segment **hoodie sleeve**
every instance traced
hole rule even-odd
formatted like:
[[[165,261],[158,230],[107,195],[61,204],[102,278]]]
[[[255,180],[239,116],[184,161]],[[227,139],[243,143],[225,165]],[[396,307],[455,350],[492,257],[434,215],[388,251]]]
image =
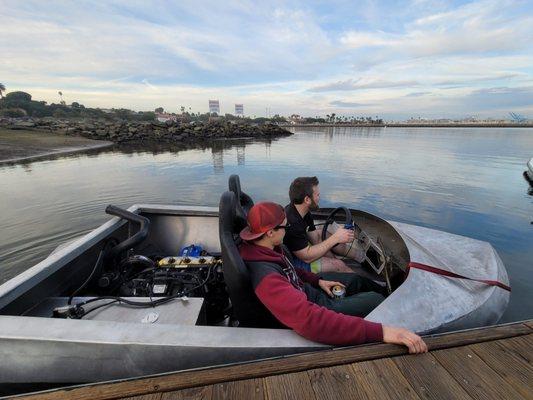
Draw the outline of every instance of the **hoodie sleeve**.
[[[255,293],[260,300],[279,321],[302,336],[310,340],[331,345],[346,345],[383,341],[382,324],[367,321],[360,317],[349,316],[332,311],[308,301],[305,293],[296,289],[285,279],[279,274],[271,273],[263,277],[255,289]]]
[[[294,268],[299,278],[304,282],[306,282],[310,284],[315,287],[319,287],[318,284],[320,278],[315,274],[313,272],[309,272],[300,267],[296,267]]]

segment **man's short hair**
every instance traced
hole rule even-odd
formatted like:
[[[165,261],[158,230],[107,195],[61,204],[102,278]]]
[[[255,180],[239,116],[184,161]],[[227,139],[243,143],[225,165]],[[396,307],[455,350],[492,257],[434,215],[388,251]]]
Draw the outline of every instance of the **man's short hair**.
[[[312,177],[299,177],[295,179],[291,184],[289,190],[289,196],[291,204],[302,204],[306,196],[312,198],[313,194],[313,187],[319,184],[319,179],[316,176]]]

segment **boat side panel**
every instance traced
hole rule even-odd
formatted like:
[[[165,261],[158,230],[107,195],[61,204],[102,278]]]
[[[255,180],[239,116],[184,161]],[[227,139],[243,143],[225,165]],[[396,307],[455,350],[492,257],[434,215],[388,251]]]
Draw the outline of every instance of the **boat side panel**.
[[[140,245],[139,250],[142,253],[148,254],[152,248],[158,254],[165,256],[174,256],[178,254],[180,249],[186,246],[193,244],[201,245],[203,249],[211,253],[220,253],[220,247],[218,231],[218,216],[186,216],[180,215],[145,213],[143,209],[142,214],[150,219],[151,222],[150,233],[147,239]]]
[[[315,350],[332,347],[308,341],[290,330],[174,325],[148,325],[140,323],[122,323],[103,321],[72,320],[0,316],[0,383],[35,382],[86,382],[111,379],[235,362]]]
[[[134,377],[173,371],[255,360],[278,356],[314,351],[317,348],[307,347],[243,347],[239,348],[178,346],[149,346],[141,344],[122,344],[59,342],[12,340],[6,340],[1,343],[7,348],[2,357],[2,365],[0,369],[0,384],[29,383],[84,383]]]
[[[33,273],[21,279],[24,273],[5,283],[0,289],[14,280],[20,280],[9,291],[5,291],[0,298],[0,314],[7,315],[20,315],[48,297],[60,296],[66,293],[70,293],[80,286],[89,276],[95,264],[100,251],[109,237],[114,237],[120,240],[125,240],[127,233],[127,224],[122,224],[116,219],[117,224],[112,226],[115,229],[107,229],[93,238],[87,238],[90,234],[61,250],[54,253],[34,267],[36,271],[25,271]]]

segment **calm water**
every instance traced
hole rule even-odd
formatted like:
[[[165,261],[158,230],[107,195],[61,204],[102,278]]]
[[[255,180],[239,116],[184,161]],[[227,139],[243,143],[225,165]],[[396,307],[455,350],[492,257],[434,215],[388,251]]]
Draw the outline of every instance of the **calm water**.
[[[347,205],[390,219],[426,226],[487,241],[496,248],[507,267],[513,289],[510,306],[503,320],[510,321],[533,317],[533,224],[533,197],[527,194],[528,185],[522,176],[527,161],[533,154],[533,129],[475,129],[332,128],[298,129],[293,136],[268,143],[248,142],[218,143],[214,149],[176,152],[139,152],[127,153],[117,150],[102,152],[95,155],[79,155],[17,166],[0,166],[0,283],[41,261],[60,243],[93,229],[108,219],[103,210],[108,203],[125,207],[138,203],[163,203],[216,206],[220,195],[226,188],[229,174],[239,173],[244,188],[256,201],[268,199],[286,204],[289,182],[298,175],[317,175],[321,181],[322,206]]]

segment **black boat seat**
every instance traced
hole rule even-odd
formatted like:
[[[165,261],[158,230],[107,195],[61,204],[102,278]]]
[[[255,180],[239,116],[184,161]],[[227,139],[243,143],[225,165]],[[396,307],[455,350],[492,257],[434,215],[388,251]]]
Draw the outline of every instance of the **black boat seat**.
[[[229,190],[235,194],[237,199],[236,206],[236,216],[239,218],[237,222],[242,230],[246,225],[246,221],[248,213],[254,204],[252,199],[247,193],[242,192],[239,175],[234,174],[229,177],[228,186]],[[244,225],[241,224],[244,219]]]
[[[220,198],[219,211],[219,233],[221,246],[224,278],[233,308],[233,316],[238,322],[238,326],[245,327],[272,328],[281,328],[282,326],[275,318],[257,298],[254,292],[247,267],[240,255],[237,247],[240,240],[239,235],[242,219],[236,216],[236,195],[231,191],[225,191]]]

